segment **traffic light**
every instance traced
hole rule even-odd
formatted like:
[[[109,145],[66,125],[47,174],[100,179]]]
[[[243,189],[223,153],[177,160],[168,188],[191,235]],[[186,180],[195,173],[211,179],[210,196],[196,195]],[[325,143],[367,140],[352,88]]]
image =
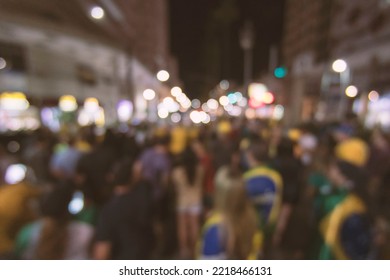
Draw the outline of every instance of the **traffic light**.
[[[287,68],[283,66],[282,66],[275,68],[274,72],[274,76],[279,79],[280,79],[284,78],[287,74]]]

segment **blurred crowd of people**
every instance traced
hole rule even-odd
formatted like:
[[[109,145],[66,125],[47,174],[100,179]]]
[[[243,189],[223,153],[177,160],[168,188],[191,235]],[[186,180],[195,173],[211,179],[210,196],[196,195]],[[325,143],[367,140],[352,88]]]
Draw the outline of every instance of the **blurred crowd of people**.
[[[22,139],[19,153],[10,153],[4,144],[0,146],[0,258],[7,259],[389,259],[390,209],[390,135],[380,129],[366,130],[352,114],[342,122],[321,124],[307,123],[288,129],[279,124],[263,120],[221,119],[208,125],[196,126],[175,125],[170,127],[145,124],[118,129],[107,129],[104,134],[91,127],[54,134],[47,130],[40,130]]]

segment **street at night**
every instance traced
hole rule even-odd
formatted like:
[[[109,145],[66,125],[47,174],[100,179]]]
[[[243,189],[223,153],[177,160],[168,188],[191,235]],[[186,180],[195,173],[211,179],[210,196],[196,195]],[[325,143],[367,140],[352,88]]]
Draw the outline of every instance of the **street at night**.
[[[0,260],[390,260],[390,0],[384,0],[121,0],[0,0]]]

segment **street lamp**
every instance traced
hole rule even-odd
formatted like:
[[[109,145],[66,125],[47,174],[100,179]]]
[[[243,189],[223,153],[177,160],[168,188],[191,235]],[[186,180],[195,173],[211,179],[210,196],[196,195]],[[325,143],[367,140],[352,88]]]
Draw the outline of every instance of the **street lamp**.
[[[254,37],[253,24],[250,22],[246,22],[243,29],[241,30],[240,37],[240,45],[244,52],[244,92],[248,97],[248,87],[251,79],[252,71],[252,53],[254,42]]]
[[[338,72],[336,73],[341,73],[345,71],[346,70],[348,66],[346,62],[347,61],[345,61],[341,59],[338,59],[333,62],[332,67],[333,71]]]
[[[336,59],[332,64],[332,68],[334,72],[339,73],[340,77],[340,100],[339,104],[338,113],[339,118],[343,118],[346,108],[346,102],[347,104],[346,95],[343,93],[345,92],[350,81],[350,69],[346,61],[342,59]]]
[[[105,15],[104,9],[99,6],[95,6],[91,8],[90,13],[91,17],[98,20],[104,19],[103,18]]]

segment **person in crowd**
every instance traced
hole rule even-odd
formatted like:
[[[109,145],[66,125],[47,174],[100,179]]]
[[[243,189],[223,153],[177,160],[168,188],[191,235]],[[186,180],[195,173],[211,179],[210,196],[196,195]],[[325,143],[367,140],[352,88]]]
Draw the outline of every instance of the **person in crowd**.
[[[369,157],[369,148],[367,144],[363,140],[359,138],[354,136],[355,131],[354,131],[353,127],[345,124],[342,124],[335,129],[333,135],[336,141],[335,154],[336,158],[342,159],[355,165],[361,167],[365,166]]]
[[[241,158],[241,153],[238,146],[237,146],[232,154],[231,153],[230,161],[223,166],[218,169],[215,176],[214,184],[217,192],[214,197],[216,205],[222,205],[226,199],[225,195],[228,189],[232,188],[233,186],[240,185],[242,181]]]
[[[370,216],[366,204],[364,200],[367,181],[366,174],[362,168],[349,162],[337,159],[330,164],[328,175],[330,181],[339,194],[337,197],[333,196],[331,200],[326,201],[324,205],[324,215],[319,225],[319,229],[323,239],[323,244],[320,250],[318,259],[368,259],[372,249],[372,240]]]
[[[245,152],[245,159],[250,169],[244,173],[245,185],[248,196],[256,210],[260,219],[261,227],[265,230],[266,238],[271,238],[279,217],[282,204],[283,184],[281,175],[275,170],[268,166],[268,146],[262,139],[257,141],[252,141]]]
[[[43,133],[37,133],[36,137],[32,141],[26,148],[23,157],[25,163],[32,168],[37,179],[40,184],[44,184],[49,182],[52,178],[50,171],[49,164],[52,151],[52,145],[51,140],[45,137],[48,136]]]
[[[224,120],[217,124],[216,138],[211,147],[214,154],[213,161],[214,159],[214,166],[215,170],[219,169],[222,166],[229,162],[231,153],[232,153],[235,144],[230,135],[232,132],[231,122]]]
[[[104,206],[101,212],[96,229],[96,241],[93,251],[93,259],[111,259],[116,260],[133,259],[150,259],[153,248],[152,206],[152,196],[150,185],[145,181],[131,182],[131,177],[133,169],[131,161],[127,160],[121,160],[115,167],[113,171],[114,185],[114,194]]]
[[[217,198],[214,210],[210,216],[206,221],[203,227],[198,245],[198,259],[243,259],[256,259],[260,258],[263,241],[263,236],[261,231],[259,230],[257,214],[248,198],[242,181],[237,184],[233,185],[227,180],[223,181],[229,185],[217,185],[216,194]]]
[[[68,138],[63,144],[62,142],[62,147],[53,153],[50,160],[50,170],[54,178],[59,179],[65,179],[65,180],[74,178],[76,174],[76,170],[78,162],[82,155],[82,152],[76,148],[76,142],[73,138]]]
[[[22,228],[18,235],[15,246],[15,253],[18,258],[28,260],[81,260],[90,258],[90,248],[94,232],[93,227],[85,223],[78,222],[72,220],[68,210],[68,207],[72,197],[73,189],[72,185],[63,182],[51,190],[42,197],[41,208],[41,218],[34,222]]]
[[[380,199],[378,196],[385,193],[383,189],[380,189],[380,187],[387,171],[390,170],[390,144],[385,135],[381,130],[377,128],[372,133],[370,147],[369,157],[367,163],[367,169],[369,173],[370,177],[369,189],[374,203],[377,205]]]
[[[203,200],[204,212],[205,214],[211,209],[213,205],[214,189],[214,180],[215,172],[213,164],[213,159],[212,154],[209,153],[205,145],[205,139],[200,137],[192,142],[192,147],[198,158],[203,168],[204,172],[204,176],[202,184],[203,190],[202,189],[203,196]]]
[[[297,208],[303,186],[303,173],[304,167],[300,160],[294,156],[294,144],[289,138],[282,138],[277,147],[276,157],[273,159],[272,164],[273,168],[278,171],[281,176],[283,181],[282,204],[280,214],[274,236],[273,237],[273,242],[276,247],[280,247],[285,250],[297,254],[297,251],[302,250],[302,232],[304,220],[303,217],[297,217]]]
[[[154,199],[157,204],[161,201],[164,195],[167,190],[169,183],[171,168],[171,161],[169,153],[168,146],[170,142],[169,136],[163,135],[165,136],[156,137],[154,145],[143,152],[138,160],[135,165],[135,180],[142,179],[146,180],[152,185],[153,191],[153,195]]]
[[[193,258],[194,254],[194,250],[199,230],[200,217],[202,212],[202,194],[205,171],[200,161],[191,146],[188,146],[184,151],[179,158],[178,163],[172,172],[172,180],[175,186],[177,201],[177,229],[179,245],[179,254],[180,258],[185,259]]]
[[[78,162],[76,169],[76,180],[78,184],[80,184],[83,191],[86,197],[86,199],[99,206],[105,203],[110,196],[111,190],[108,183],[108,175],[118,155],[118,146],[114,134],[111,130],[107,130],[104,140],[100,143],[89,153],[82,155]]]
[[[93,136],[89,134],[88,129],[89,128],[80,128],[75,136],[74,145],[75,148],[82,153],[88,153],[92,150],[92,146],[94,142],[94,140]]]
[[[306,257],[310,259],[316,259],[322,243],[321,233],[319,231],[319,224],[326,212],[324,210],[326,201],[338,200],[339,192],[335,191],[327,175],[329,160],[324,159],[321,161],[315,161],[313,167],[313,171],[309,173],[305,179],[308,186],[306,194],[306,198],[309,199],[310,205],[309,217],[310,235],[310,242]]]
[[[173,127],[172,128],[170,134],[171,132],[171,139],[170,146],[169,148],[171,153],[176,156],[182,153],[186,147],[187,146],[188,136],[186,128],[181,124],[180,124]]]
[[[0,187],[0,255],[9,255],[13,250],[15,241],[17,234],[22,227],[33,220],[38,216],[38,212],[35,206],[38,198],[41,192],[39,188],[32,184],[30,175],[32,171],[25,166],[20,164],[9,165],[6,171],[5,178],[6,183]]]
[[[300,157],[302,164],[306,166],[310,166],[312,163],[314,154],[318,147],[318,140],[317,138],[311,130],[312,130],[311,126],[307,124],[301,126],[300,131],[301,132],[300,136],[298,140],[298,145],[300,153]]]
[[[171,178],[171,160],[169,152],[169,146],[170,140],[169,136],[164,132],[162,135],[154,137],[154,144],[149,148],[145,149],[138,160],[135,164],[135,171],[133,180],[137,182],[142,180],[148,182],[151,186],[152,190],[153,210],[153,225],[154,235],[156,239],[156,244],[154,253],[155,257],[161,257],[167,249],[169,235],[168,234],[168,222],[171,212],[171,207],[173,203],[170,190]]]

